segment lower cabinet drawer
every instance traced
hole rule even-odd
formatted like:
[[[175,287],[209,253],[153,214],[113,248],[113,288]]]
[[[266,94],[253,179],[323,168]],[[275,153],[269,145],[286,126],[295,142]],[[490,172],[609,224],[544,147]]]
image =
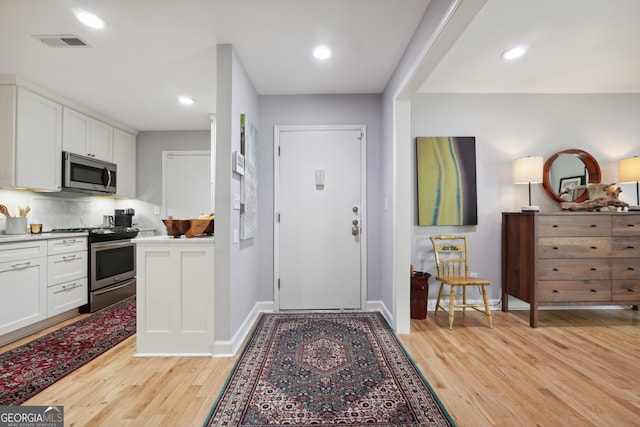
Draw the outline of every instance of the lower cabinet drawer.
[[[633,279],[640,281],[640,258],[619,258],[611,260],[612,275],[612,279],[634,280]]]
[[[618,302],[633,302],[637,303],[640,302],[640,280],[613,280],[612,285],[612,300]]]
[[[611,277],[611,265],[608,259],[595,258],[591,259],[540,259],[538,262],[538,279],[545,281],[561,281],[582,278],[590,280],[609,280]]]
[[[56,255],[48,257],[48,285],[56,284],[78,279],[87,276],[88,270],[88,254],[86,250],[81,252],[76,252]]]
[[[78,307],[87,303],[88,300],[87,277],[67,282],[48,287],[48,305],[47,316],[49,317]]]
[[[611,280],[605,280],[599,281],[597,280],[591,281],[586,280],[582,281],[538,281],[538,302],[607,302],[611,300]]]

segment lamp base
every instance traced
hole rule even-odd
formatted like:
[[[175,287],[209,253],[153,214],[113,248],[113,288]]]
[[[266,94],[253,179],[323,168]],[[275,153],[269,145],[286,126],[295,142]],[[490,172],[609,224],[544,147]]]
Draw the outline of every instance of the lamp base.
[[[628,206],[628,211],[640,211],[640,205],[635,205],[637,206]]]
[[[522,206],[521,210],[523,211],[521,212],[539,212],[540,208],[539,206],[535,205],[529,205],[527,206]]]

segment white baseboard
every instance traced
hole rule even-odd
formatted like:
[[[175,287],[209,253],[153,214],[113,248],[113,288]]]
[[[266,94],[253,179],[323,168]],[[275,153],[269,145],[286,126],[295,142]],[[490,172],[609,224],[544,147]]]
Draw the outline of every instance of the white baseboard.
[[[231,340],[219,341],[214,341],[213,357],[217,358],[230,357],[234,357],[237,352],[240,348],[251,331],[255,322],[261,313],[273,312],[275,308],[275,302],[257,302],[247,316],[238,330],[234,335]]]
[[[392,314],[385,305],[383,301],[379,300],[373,301],[367,301],[367,310],[372,311],[379,311],[390,325],[393,325],[393,319]]]

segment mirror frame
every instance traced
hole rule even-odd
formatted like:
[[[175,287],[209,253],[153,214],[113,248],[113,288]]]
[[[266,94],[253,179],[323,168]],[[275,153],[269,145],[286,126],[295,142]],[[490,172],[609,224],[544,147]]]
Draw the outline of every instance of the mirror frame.
[[[553,163],[560,155],[567,154],[576,155],[583,163],[587,169],[589,175],[589,179],[588,183],[601,183],[601,172],[600,167],[595,158],[585,151],[578,149],[568,149],[556,153],[547,159],[544,164],[543,173],[543,187],[548,196],[552,199],[558,202],[566,202],[566,200],[560,198],[551,185],[550,180],[550,170]],[[577,198],[574,202],[583,202],[589,198],[589,192],[585,191],[582,195]]]

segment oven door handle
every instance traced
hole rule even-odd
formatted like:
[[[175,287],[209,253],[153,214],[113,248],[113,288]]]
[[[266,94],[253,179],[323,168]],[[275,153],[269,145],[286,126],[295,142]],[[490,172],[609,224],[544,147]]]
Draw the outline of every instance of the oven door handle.
[[[136,281],[136,279],[135,278],[130,280],[116,286],[105,288],[95,291],[92,292],[93,295],[98,295],[110,292],[127,286]]]
[[[101,248],[117,247],[121,247],[129,245],[134,245],[134,243],[131,243],[130,239],[123,239],[115,241],[91,243],[91,247],[94,248],[98,248],[103,249]]]

